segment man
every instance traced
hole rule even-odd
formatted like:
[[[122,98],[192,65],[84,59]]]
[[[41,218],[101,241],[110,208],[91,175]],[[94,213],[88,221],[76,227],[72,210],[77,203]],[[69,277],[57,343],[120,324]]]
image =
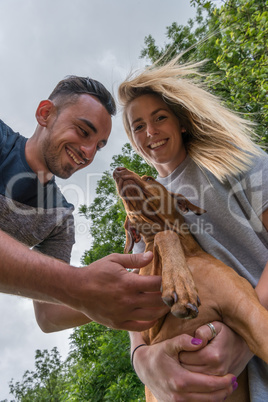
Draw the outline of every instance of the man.
[[[111,129],[111,117],[116,111],[114,100],[111,95],[101,83],[88,78],[70,76],[59,83],[47,100],[41,101],[36,111],[37,127],[32,137],[27,140],[0,121],[0,203],[1,207],[0,230],[0,292],[19,295],[34,299],[34,306],[37,321],[43,331],[50,332],[81,325],[93,320],[110,327],[135,331],[141,331],[152,326],[157,318],[166,312],[160,297],[160,277],[142,277],[129,272],[124,267],[139,268],[147,264],[152,258],[152,254],[128,255],[113,254],[83,268],[76,268],[68,265],[74,238],[72,205],[68,204],[56,185],[54,177],[68,178],[77,171],[88,166],[93,160],[97,151],[106,145]]]

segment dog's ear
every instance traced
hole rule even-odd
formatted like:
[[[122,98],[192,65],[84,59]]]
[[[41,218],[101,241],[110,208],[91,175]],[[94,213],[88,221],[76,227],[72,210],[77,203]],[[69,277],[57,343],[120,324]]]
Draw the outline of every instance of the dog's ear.
[[[125,243],[124,253],[128,253],[132,251],[134,244],[135,243],[139,242],[141,239],[141,237],[139,233],[131,223],[128,217],[127,216],[124,225],[126,236],[126,245]]]
[[[172,196],[176,199],[177,206],[181,213],[186,214],[190,209],[194,214],[198,215],[201,215],[207,211],[194,205],[182,195],[180,194],[173,194],[172,192]]]

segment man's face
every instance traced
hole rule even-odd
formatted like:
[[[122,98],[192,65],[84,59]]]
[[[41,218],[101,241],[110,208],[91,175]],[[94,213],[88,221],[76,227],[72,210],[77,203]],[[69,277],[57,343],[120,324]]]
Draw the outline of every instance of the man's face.
[[[51,173],[61,178],[65,179],[69,177],[75,172],[89,165],[93,160],[97,151],[105,146],[111,131],[111,117],[108,112],[98,99],[87,94],[83,94],[78,97],[76,102],[63,108],[58,115],[55,114],[51,116],[45,130],[45,135],[42,144],[42,155],[46,173]]]

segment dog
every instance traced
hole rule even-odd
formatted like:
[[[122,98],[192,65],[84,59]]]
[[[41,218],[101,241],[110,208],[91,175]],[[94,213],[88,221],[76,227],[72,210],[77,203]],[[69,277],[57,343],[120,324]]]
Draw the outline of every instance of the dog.
[[[117,191],[123,202],[127,215],[125,223],[126,241],[124,252],[129,254],[135,243],[143,239],[145,244],[145,251],[151,250],[154,255],[152,263],[141,269],[139,274],[146,275],[162,275],[162,299],[171,308],[170,313],[163,317],[150,329],[142,333],[146,343],[151,344],[185,333],[193,336],[197,328],[212,321],[222,321],[237,333],[244,338],[253,353],[268,363],[268,346],[267,342],[268,326],[268,312],[260,303],[255,291],[249,282],[237,274],[234,270],[204,251],[195,240],[191,234],[182,216],[190,210],[196,214],[202,214],[207,211],[193,205],[183,195],[170,193],[163,186],[150,176],[140,176],[125,168],[120,167],[114,170],[113,176],[116,182]],[[239,386],[233,394],[227,400],[243,402],[249,401],[246,368],[238,378]],[[146,388],[146,401],[157,401],[147,388]]]

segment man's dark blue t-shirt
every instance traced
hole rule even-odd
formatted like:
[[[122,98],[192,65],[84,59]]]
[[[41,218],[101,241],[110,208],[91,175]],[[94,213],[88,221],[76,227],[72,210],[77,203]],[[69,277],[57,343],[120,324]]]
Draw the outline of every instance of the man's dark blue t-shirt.
[[[64,260],[69,263],[72,246],[74,243],[74,232],[73,205],[68,203],[56,184],[54,176],[45,186],[41,184],[36,175],[29,166],[25,157],[25,147],[27,139],[14,131],[0,120],[0,205],[1,211],[0,224],[0,228],[30,247],[33,247],[45,254]]]

